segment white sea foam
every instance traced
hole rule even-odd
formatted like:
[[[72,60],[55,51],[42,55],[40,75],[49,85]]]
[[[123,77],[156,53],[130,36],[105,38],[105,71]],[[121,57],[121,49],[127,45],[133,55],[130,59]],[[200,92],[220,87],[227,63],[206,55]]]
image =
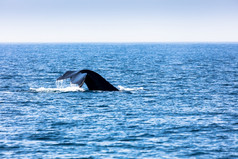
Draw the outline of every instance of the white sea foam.
[[[37,92],[71,92],[84,91],[84,89],[82,88],[77,87],[73,87],[59,88],[49,88],[42,87],[38,88],[31,88],[29,89]]]
[[[130,91],[143,90],[143,87],[133,88],[127,88],[119,85],[118,87],[120,91]]]
[[[60,80],[56,81],[56,88],[47,88],[43,87],[37,88],[30,88],[30,90],[38,92],[70,92],[85,91],[83,88],[81,88],[77,85],[71,83],[69,84],[66,83],[66,80]]]
[[[86,90],[82,88],[81,88],[76,84],[69,83],[67,80],[60,80],[56,81],[56,87],[54,88],[38,87],[40,88],[30,88],[30,90],[37,92],[75,92],[80,91],[82,92]],[[133,88],[128,88],[118,85],[119,92],[120,91],[132,91],[143,90],[143,87]]]

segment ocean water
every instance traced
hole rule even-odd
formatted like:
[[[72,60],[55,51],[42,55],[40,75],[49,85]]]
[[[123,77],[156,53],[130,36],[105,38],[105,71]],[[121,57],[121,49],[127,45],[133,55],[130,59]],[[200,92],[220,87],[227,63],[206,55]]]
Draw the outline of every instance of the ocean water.
[[[0,158],[145,158],[238,158],[238,43],[233,43],[137,43],[120,44],[108,43],[90,43],[76,44],[0,44]],[[68,70],[80,70],[83,69],[90,69],[98,73],[119,89],[119,92],[96,91],[89,91],[85,85],[81,88],[70,84],[68,80],[56,83],[56,79]]]

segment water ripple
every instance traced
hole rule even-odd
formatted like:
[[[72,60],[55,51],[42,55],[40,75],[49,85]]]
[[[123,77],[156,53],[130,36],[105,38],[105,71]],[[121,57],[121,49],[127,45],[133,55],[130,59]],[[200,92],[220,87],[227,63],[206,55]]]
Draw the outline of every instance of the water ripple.
[[[13,44],[0,44],[0,158],[7,158],[238,158],[238,117],[237,107],[238,91],[237,71],[238,65],[238,44],[232,44]],[[63,83],[55,83],[56,78],[68,70],[78,70],[87,68],[94,70],[103,76],[111,83],[119,88],[119,92],[95,91],[88,91],[87,87],[72,86],[67,80]]]

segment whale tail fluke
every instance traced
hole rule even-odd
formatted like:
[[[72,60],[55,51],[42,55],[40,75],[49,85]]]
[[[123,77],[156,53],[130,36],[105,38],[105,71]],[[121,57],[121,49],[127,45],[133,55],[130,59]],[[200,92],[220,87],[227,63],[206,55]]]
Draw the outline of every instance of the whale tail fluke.
[[[80,88],[84,83],[85,82],[89,90],[95,90],[112,91],[118,91],[118,89],[111,84],[100,75],[97,73],[93,71],[89,70],[83,70],[79,71],[68,71],[58,78],[57,80],[61,80],[65,79],[70,78],[72,84],[78,84]]]
[[[81,73],[78,71],[67,71],[64,75],[60,76],[57,80],[63,80],[69,78],[70,78],[71,82],[71,83],[76,84],[78,84],[80,88],[84,83],[85,79],[87,75],[87,73]]]
[[[56,80],[63,80],[69,78],[77,73],[77,71],[68,71],[66,72],[61,76]]]

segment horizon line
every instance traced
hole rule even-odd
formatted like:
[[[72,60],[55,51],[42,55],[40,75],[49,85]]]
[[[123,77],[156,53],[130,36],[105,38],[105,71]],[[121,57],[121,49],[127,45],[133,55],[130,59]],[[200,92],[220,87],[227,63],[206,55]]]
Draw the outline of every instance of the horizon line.
[[[79,42],[73,41],[61,41],[63,42],[57,41],[59,42],[55,41],[56,42],[52,41],[45,42],[39,41],[40,42],[35,41],[29,42],[26,41],[22,42],[14,41],[16,42],[4,42],[0,41],[0,44],[81,44],[79,43],[83,44],[92,43],[98,44],[109,43],[122,44],[145,43],[238,43],[238,41],[143,41],[145,42],[139,41],[117,41],[119,42],[113,41],[77,41]]]

